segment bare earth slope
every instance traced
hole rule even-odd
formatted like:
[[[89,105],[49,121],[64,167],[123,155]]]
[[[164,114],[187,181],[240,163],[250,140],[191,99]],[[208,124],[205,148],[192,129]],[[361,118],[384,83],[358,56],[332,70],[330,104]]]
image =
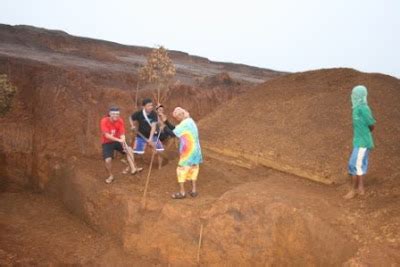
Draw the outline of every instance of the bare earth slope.
[[[72,36],[60,31],[52,31],[26,26],[16,26],[0,25],[0,72],[8,75],[11,81],[17,88],[17,93],[13,101],[11,111],[4,117],[0,118],[0,173],[14,182],[43,189],[48,183],[53,166],[64,165],[69,157],[96,157],[100,155],[99,136],[99,120],[106,112],[109,106],[114,104],[121,107],[124,120],[137,108],[134,103],[138,69],[145,61],[146,55],[150,52],[150,48],[127,46],[109,42]],[[252,88],[258,83],[284,74],[279,72],[242,65],[212,62],[207,59],[193,56],[181,52],[171,51],[170,55],[177,68],[177,76],[165,102],[168,111],[178,104],[190,109],[196,119],[202,118],[220,104]],[[139,91],[138,99],[152,96],[147,89]]]
[[[132,266],[133,263],[142,266],[155,266],[158,262],[145,260],[124,252],[117,242],[111,238],[98,233],[82,222],[75,216],[67,212],[61,203],[45,196],[19,190],[9,189],[4,191],[0,187],[0,200],[2,204],[0,208],[0,266],[58,266],[62,265],[95,266]]]
[[[29,59],[58,66],[72,66],[80,68],[87,68],[112,72],[123,72],[131,74],[135,74],[139,67],[146,62],[146,57],[152,48],[133,46],[128,46],[110,42],[86,38],[72,36],[62,31],[54,31],[28,26],[12,26],[0,24],[0,53],[11,57]],[[286,73],[239,64],[216,62],[211,61],[206,58],[190,55],[186,53],[177,51],[170,51],[170,56],[177,68],[177,79],[186,84],[190,84],[194,83],[196,78],[211,76],[224,72],[229,72],[233,79],[253,83],[259,83],[271,78],[281,75]]]
[[[368,74],[349,69],[329,69],[292,74],[272,80],[261,85],[256,89],[229,102],[210,116],[201,121],[201,131],[205,146],[213,151],[267,166],[325,183],[342,183],[346,178],[348,158],[352,148],[352,128],[350,94],[354,85],[363,84],[369,88],[369,102],[378,123],[374,133],[376,148],[371,155],[369,182],[374,182],[398,178],[400,174],[400,146],[398,134],[400,130],[400,80],[386,75],[378,74]]]
[[[114,161],[115,181],[109,185],[104,184],[105,173],[100,151],[98,122],[111,103],[119,104],[124,119],[134,110],[132,90],[136,85],[136,71],[149,49],[69,36],[65,33],[28,27],[0,26],[0,73],[7,73],[18,89],[11,111],[0,120],[0,264],[19,265],[56,265],[71,264],[117,266],[147,265],[178,266],[339,266],[391,266],[399,263],[400,235],[399,182],[396,178],[398,118],[398,80],[384,75],[368,75],[349,70],[328,70],[297,74],[273,80],[252,91],[256,84],[282,74],[240,65],[217,63],[178,52],[171,52],[174,62],[178,64],[178,81],[171,90],[166,106],[181,105],[188,108],[197,120],[212,112],[223,103],[229,102],[201,123],[200,131],[204,147],[205,161],[201,168],[199,179],[199,197],[177,201],[169,197],[176,189],[177,147],[172,143],[166,156],[169,160],[162,169],[152,171],[146,209],[141,208],[143,190],[149,162],[147,157],[136,161],[146,170],[134,176],[120,174],[124,166],[118,159]],[[345,202],[341,197],[345,192],[344,186],[328,186],[292,175],[288,172],[326,182],[336,181],[335,171],[342,176],[349,151],[351,134],[348,95],[352,85],[364,81],[371,89],[371,104],[378,119],[377,142],[366,196]],[[22,190],[12,190],[16,184],[33,187],[46,196]],[[204,228],[199,265],[196,258],[201,224]],[[383,158],[388,166],[384,173],[376,159]],[[237,101],[227,101],[244,93]],[[142,91],[140,97],[146,96],[147,91]],[[280,172],[262,165],[285,171]]]

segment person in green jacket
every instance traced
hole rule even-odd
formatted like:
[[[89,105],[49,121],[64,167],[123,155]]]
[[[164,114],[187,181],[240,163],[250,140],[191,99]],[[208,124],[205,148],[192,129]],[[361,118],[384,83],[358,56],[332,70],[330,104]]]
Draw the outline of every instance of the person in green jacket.
[[[351,190],[343,197],[346,199],[354,198],[357,194],[361,195],[365,195],[364,182],[364,176],[367,174],[369,153],[374,147],[372,132],[374,130],[374,126],[376,122],[368,105],[367,98],[368,92],[366,87],[362,85],[359,85],[353,88],[351,96],[352,108],[353,134],[353,150],[349,162],[349,173],[352,177],[352,182],[353,184]]]

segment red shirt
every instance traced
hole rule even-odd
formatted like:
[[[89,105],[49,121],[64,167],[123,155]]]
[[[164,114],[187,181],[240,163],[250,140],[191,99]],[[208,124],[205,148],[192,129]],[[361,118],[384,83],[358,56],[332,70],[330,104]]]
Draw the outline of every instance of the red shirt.
[[[125,134],[125,130],[124,121],[120,118],[116,121],[111,121],[110,117],[106,116],[108,117],[103,117],[101,120],[100,126],[102,134],[102,142],[103,144],[108,143],[114,142],[114,141],[107,138],[106,138],[104,134],[106,133],[110,134],[115,137],[118,138]]]

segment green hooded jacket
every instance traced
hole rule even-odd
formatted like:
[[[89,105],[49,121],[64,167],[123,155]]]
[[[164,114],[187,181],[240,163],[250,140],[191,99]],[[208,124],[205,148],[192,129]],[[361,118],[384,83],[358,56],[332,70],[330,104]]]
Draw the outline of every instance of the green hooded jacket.
[[[359,85],[353,88],[351,96],[352,106],[353,135],[353,146],[372,149],[374,147],[374,143],[371,131],[369,127],[375,124],[376,122],[368,105],[367,98],[368,93],[366,87],[362,85]]]

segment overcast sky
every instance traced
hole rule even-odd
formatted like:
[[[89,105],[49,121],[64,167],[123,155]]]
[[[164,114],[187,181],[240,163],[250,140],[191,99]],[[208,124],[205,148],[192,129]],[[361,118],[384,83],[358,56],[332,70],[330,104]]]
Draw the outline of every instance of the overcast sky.
[[[145,46],[163,45],[170,49],[184,51],[192,54],[206,57],[212,60],[241,63],[291,72],[334,67],[349,67],[368,72],[380,72],[400,77],[400,0],[333,0],[329,1],[317,0],[248,0],[244,1],[226,0],[203,0],[199,1],[181,0],[115,0],[111,1],[99,0],[1,0],[0,23],[15,25],[24,24],[53,29],[63,30],[71,34],[108,40],[125,44]]]

